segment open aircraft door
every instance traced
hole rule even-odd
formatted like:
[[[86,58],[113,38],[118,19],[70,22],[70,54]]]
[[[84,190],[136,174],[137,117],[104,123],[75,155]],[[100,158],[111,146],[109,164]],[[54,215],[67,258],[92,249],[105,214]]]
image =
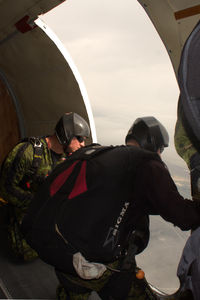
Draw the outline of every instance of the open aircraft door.
[[[148,15],[161,38],[165,46],[171,60],[174,69],[181,93],[180,94],[179,109],[183,111],[182,116],[183,114],[185,128],[190,139],[195,146],[199,149],[200,133],[200,116],[199,93],[199,88],[200,68],[199,66],[200,56],[199,52],[200,48],[200,39],[199,35],[200,29],[200,5],[199,0],[138,0]]]
[[[194,145],[194,141],[198,142],[199,145],[200,137],[200,106],[199,102],[200,96],[199,82],[200,78],[200,10],[200,4],[199,0],[138,0],[151,20],[165,46],[172,63],[179,87],[180,91],[180,95],[179,99],[174,99],[177,103],[178,112],[181,113],[181,120],[184,125],[185,130],[182,132],[189,141],[190,147]],[[158,291],[153,287],[152,287],[157,293],[158,299],[164,300],[181,299],[193,299],[193,294],[192,296],[190,290],[194,290],[191,285],[189,289],[185,291],[185,295],[180,296],[179,292],[182,287],[173,295],[167,295]],[[184,279],[187,278],[186,287],[187,289],[189,285],[193,281],[193,269],[190,264],[190,268]],[[194,252],[190,251],[186,260],[184,256],[185,262],[191,255],[191,258]],[[197,276],[198,272],[196,272],[196,277],[194,280],[198,280],[198,291],[199,289],[199,277]],[[193,263],[197,259],[197,255],[193,257]],[[195,292],[194,299],[199,299]],[[192,278],[190,282],[189,276]],[[199,153],[199,146],[197,148]],[[184,147],[184,142],[182,142]]]

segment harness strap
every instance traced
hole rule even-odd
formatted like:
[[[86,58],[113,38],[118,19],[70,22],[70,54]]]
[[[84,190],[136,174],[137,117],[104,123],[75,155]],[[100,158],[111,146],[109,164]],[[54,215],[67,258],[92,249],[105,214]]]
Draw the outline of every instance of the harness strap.
[[[35,137],[31,137],[27,140],[32,144],[34,150],[33,159],[33,161],[28,173],[31,174],[28,176],[36,176],[37,170],[39,167],[41,163],[42,159],[43,150],[43,145],[40,139],[41,138]]]
[[[30,178],[32,182],[33,181],[37,178],[37,171],[39,168],[41,164],[42,160],[42,156],[44,151],[44,147],[41,141],[41,138],[37,137],[29,137],[24,139],[20,142],[25,142],[30,143],[33,147],[33,158],[31,166],[24,176],[24,177],[22,180],[22,184],[24,184],[28,189],[31,187],[30,182]]]

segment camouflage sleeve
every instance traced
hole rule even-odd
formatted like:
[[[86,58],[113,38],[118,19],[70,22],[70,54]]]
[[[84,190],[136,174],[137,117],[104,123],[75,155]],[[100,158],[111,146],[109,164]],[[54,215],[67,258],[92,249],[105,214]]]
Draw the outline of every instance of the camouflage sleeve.
[[[185,130],[182,122],[181,117],[179,117],[176,123],[175,131],[174,142],[176,150],[180,157],[184,158],[183,159],[186,163],[189,169],[191,169],[190,163],[191,159],[191,158],[197,151],[193,144],[192,143]]]
[[[32,193],[26,187],[22,185],[23,178],[32,165],[33,157],[33,148],[31,144],[27,143],[20,143],[10,152],[5,161],[2,167],[0,182],[0,189],[1,197],[10,203],[17,207],[21,209],[26,209],[30,202],[32,198]]]
[[[178,117],[175,129],[175,133],[174,140],[176,150],[179,155],[183,158],[187,165],[190,171],[191,191],[192,196],[193,200],[197,200],[200,201],[200,154],[197,149],[194,145],[184,127],[182,119],[183,117],[183,112],[181,109],[181,105],[179,105],[178,113]]]

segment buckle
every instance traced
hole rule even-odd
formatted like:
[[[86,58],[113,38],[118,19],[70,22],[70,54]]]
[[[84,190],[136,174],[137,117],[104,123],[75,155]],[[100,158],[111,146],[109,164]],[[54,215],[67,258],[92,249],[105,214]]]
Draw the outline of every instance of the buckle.
[[[42,148],[42,143],[39,138],[31,137],[30,140],[34,147],[41,148]]]
[[[42,146],[42,142],[39,140],[36,141],[35,139],[33,146],[34,144],[34,148],[35,147],[41,148]]]

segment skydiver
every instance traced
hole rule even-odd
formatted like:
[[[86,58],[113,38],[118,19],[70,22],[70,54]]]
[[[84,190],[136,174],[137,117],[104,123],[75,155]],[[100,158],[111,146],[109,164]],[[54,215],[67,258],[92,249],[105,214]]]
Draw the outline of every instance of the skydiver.
[[[23,231],[28,241],[38,252],[41,258],[55,267],[57,276],[61,285],[57,291],[57,299],[86,300],[92,291],[96,291],[102,299],[150,299],[150,290],[146,288],[145,279],[137,279],[133,270],[124,267],[127,256],[127,249],[133,241],[136,250],[135,254],[144,250],[148,243],[148,233],[143,242],[140,234],[135,236],[133,232],[138,230],[142,232],[140,223],[149,215],[161,215],[166,221],[170,222],[184,230],[196,229],[200,224],[200,204],[183,198],[179,193],[165,165],[161,160],[160,155],[169,142],[168,134],[164,126],[153,117],[144,117],[136,120],[131,127],[126,137],[127,146],[104,147],[90,146],[80,149],[71,156],[71,161],[66,161],[55,169],[38,192],[32,203],[31,207],[22,224]],[[46,202],[46,206],[41,208],[43,198]],[[56,209],[48,207],[51,203]],[[48,221],[51,227],[46,226]]]
[[[1,169],[0,186],[0,195],[8,204],[9,215],[8,234],[11,247],[15,256],[25,261],[29,261],[37,257],[37,253],[29,247],[23,238],[19,228],[22,219],[34,195],[38,188],[52,171],[55,166],[65,160],[72,153],[80,148],[85,146],[85,138],[89,137],[90,131],[89,127],[86,121],[79,115],[76,113],[72,112],[70,113],[66,113],[60,118],[55,127],[55,132],[51,135],[40,137],[33,137],[24,139],[13,148],[6,158]]]

